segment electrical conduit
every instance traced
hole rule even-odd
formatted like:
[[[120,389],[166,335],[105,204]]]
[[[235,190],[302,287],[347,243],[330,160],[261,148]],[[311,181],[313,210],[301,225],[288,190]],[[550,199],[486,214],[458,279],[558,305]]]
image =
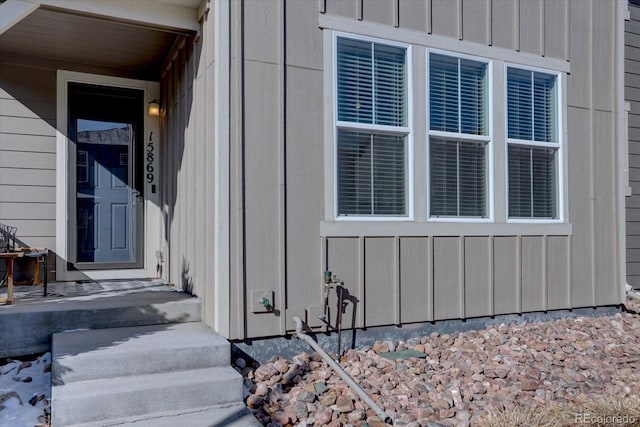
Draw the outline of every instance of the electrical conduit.
[[[292,318],[296,325],[296,337],[308,343],[329,365],[347,384],[347,385],[353,389],[363,402],[373,409],[377,416],[387,424],[393,424],[391,417],[385,413],[381,407],[371,398],[349,374],[332,358],[308,335],[302,332],[303,324],[302,320],[297,316]]]

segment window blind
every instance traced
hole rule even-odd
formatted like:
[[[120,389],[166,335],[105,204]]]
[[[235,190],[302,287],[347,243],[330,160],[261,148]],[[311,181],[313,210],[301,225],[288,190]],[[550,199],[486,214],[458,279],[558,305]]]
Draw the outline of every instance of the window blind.
[[[486,167],[485,143],[458,141],[449,141],[441,139],[432,138],[430,144],[431,195],[430,200],[430,210],[432,216],[486,217],[486,175],[485,171]]]
[[[557,142],[557,121],[556,76],[554,75],[513,68],[507,68],[508,126],[508,137],[514,139],[547,142]]]
[[[509,218],[558,218],[557,207],[557,192],[558,180],[557,154],[559,148],[557,106],[557,75],[508,67],[507,72],[507,89],[508,139],[517,139],[518,144],[510,143],[508,147],[508,184]],[[556,146],[540,147],[540,143],[558,144]]]
[[[338,215],[369,215],[392,216],[406,215],[406,176],[407,76],[405,48],[359,40],[337,37],[337,117],[339,127],[337,131],[337,177]],[[372,129],[351,129],[350,123],[369,125],[383,125],[400,129],[385,129],[385,133]]]
[[[488,135],[487,108],[487,63],[435,53],[429,53],[429,77],[430,131],[452,132],[451,138],[430,137],[430,216],[486,217],[486,145],[488,141],[461,141],[459,134],[478,135]]]
[[[377,124],[393,126],[406,126],[406,82],[405,49],[396,47],[374,44],[374,51],[375,123]]]
[[[510,145],[508,151],[509,160],[508,164],[509,184],[509,216],[516,218],[557,218],[556,209],[556,149]]]
[[[338,121],[399,126],[406,126],[406,50],[403,48],[378,44],[345,38],[338,38],[337,71]]]
[[[487,64],[482,62],[431,53],[429,65],[430,111],[430,129],[439,131],[452,132],[457,132],[475,135],[487,135],[487,78]]]
[[[362,123],[373,123],[373,89],[371,43],[345,38],[337,38],[337,76],[338,120]]]
[[[400,135],[380,134],[347,130],[338,130],[338,214],[343,215],[404,215],[406,211],[406,201],[405,190],[406,174],[405,170],[406,158],[405,137]]]

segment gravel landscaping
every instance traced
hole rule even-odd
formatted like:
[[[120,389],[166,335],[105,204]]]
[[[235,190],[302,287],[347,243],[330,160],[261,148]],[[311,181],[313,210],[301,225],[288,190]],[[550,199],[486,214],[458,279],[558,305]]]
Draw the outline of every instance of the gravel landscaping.
[[[456,334],[438,334],[397,342],[377,342],[371,347],[347,351],[340,359],[341,365],[394,420],[394,425],[425,426],[550,426],[592,425],[597,426],[640,426],[640,302],[630,300],[624,312],[612,316],[568,318],[549,322],[506,325]],[[246,404],[265,426],[385,426],[371,409],[367,408],[317,354],[301,353],[289,360],[277,356],[261,366],[249,366],[240,358],[233,363],[245,378]],[[418,351],[423,358],[414,357],[392,360],[384,357],[386,352],[409,350]]]

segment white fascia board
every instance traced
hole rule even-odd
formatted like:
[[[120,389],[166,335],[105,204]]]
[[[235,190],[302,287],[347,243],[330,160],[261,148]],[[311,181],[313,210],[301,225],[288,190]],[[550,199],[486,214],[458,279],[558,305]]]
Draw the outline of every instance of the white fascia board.
[[[83,14],[103,16],[134,23],[140,23],[141,25],[182,31],[197,32],[199,28],[197,9],[153,0],[98,0],[88,1],[66,0],[40,0],[41,5],[57,9],[61,9]]]
[[[35,2],[20,0],[8,0],[0,5],[0,35],[4,33],[39,7],[39,4]]]

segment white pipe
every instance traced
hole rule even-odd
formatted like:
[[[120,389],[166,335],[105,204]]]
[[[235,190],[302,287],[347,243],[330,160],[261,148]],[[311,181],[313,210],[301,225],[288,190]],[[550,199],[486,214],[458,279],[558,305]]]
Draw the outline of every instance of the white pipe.
[[[633,286],[632,286],[627,283],[625,283],[626,292],[626,296],[635,299],[640,300],[640,292],[634,290]]]
[[[296,316],[292,318],[296,325],[296,337],[308,343],[351,388],[356,392],[363,402],[367,404],[376,414],[381,420],[387,424],[393,424],[391,417],[385,413],[383,409],[368,395],[352,377],[347,374],[341,366],[332,358],[308,335],[302,332],[303,321],[298,317]]]

